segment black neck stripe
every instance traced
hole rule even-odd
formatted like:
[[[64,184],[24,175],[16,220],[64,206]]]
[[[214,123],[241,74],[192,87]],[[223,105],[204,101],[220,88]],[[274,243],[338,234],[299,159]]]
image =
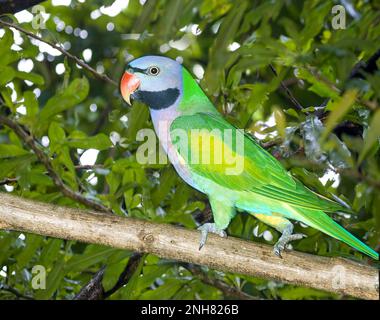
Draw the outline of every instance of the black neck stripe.
[[[173,105],[178,98],[180,94],[180,90],[177,88],[170,88],[160,91],[143,91],[139,90],[134,93],[134,97],[142,102],[146,104],[152,109],[157,110],[164,109]]]

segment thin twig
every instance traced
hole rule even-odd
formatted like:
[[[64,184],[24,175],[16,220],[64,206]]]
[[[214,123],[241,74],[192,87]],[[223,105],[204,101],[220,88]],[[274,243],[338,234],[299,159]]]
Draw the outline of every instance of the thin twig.
[[[101,74],[97,72],[97,71],[87,64],[82,60],[70,53],[58,45],[55,44],[49,41],[45,40],[39,36],[22,28],[16,24],[8,22],[5,21],[0,19],[0,25],[3,25],[9,27],[9,28],[13,28],[29,36],[30,37],[45,43],[57,50],[59,51],[66,56],[74,61],[83,68],[89,71],[90,72],[97,78],[107,82],[115,86],[119,85],[114,81],[105,74]]]
[[[17,136],[22,140],[32,149],[39,160],[45,167],[49,175],[52,179],[54,183],[61,191],[64,195],[74,200],[75,201],[95,210],[111,213],[113,211],[102,204],[89,199],[74,191],[69,188],[63,181],[58,174],[54,169],[52,164],[48,156],[39,148],[32,135],[28,134],[18,123],[4,116],[0,116],[0,123],[7,126],[14,131]]]
[[[302,105],[299,102],[294,96],[290,90],[289,89],[284,82],[285,81],[281,81],[281,86],[287,94],[289,98],[292,102],[296,109],[300,111],[304,109]],[[272,71],[276,77],[278,74],[273,65],[271,63],[269,66]]]
[[[100,169],[104,169],[104,165],[100,164],[95,164],[93,165],[76,165],[75,168],[77,170],[91,170]]]

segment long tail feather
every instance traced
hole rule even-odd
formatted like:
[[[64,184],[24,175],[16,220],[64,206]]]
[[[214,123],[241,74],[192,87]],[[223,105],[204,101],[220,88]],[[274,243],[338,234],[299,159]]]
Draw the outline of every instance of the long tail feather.
[[[337,239],[342,241],[356,249],[375,259],[379,260],[379,254],[354,236],[346,230],[322,211],[312,211],[305,212],[305,210],[301,210],[304,212],[302,221],[310,226],[319,230]]]

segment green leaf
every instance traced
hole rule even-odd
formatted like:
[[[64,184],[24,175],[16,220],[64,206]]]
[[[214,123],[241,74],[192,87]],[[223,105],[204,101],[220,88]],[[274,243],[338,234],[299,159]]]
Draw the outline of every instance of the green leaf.
[[[28,154],[30,153],[26,150],[25,150],[18,146],[9,144],[0,144],[0,159],[2,158],[6,158],[24,155]]]
[[[16,74],[16,72],[12,67],[6,66],[0,66],[0,86],[6,85],[8,82],[12,81]]]
[[[70,134],[70,136],[66,139],[65,143],[67,146],[75,148],[88,149],[93,148],[91,149],[103,150],[107,149],[112,146],[112,143],[107,135],[101,133],[91,137],[89,137],[84,133],[79,131],[75,131]]]
[[[154,206],[158,206],[165,197],[169,194],[170,190],[175,182],[177,178],[173,173],[173,171],[171,167],[168,168],[162,172],[160,179],[160,184],[155,188],[154,192],[152,192],[151,198],[154,205]]]
[[[259,83],[255,83],[257,84],[250,85],[251,92],[252,92],[248,101],[248,107],[249,111],[251,114],[257,110],[258,108],[263,106],[264,102],[268,99],[268,95],[270,94],[270,86],[267,84]]]
[[[128,258],[117,263],[112,264],[108,265],[104,273],[102,281],[103,287],[105,291],[107,291],[111,289],[115,285],[124,269],[127,263]]]
[[[173,265],[169,263],[161,263],[163,264],[149,265],[144,266],[142,273],[142,277],[139,280],[136,295],[140,295],[139,294],[142,290],[147,288],[152,285],[157,278],[159,278],[171,268],[173,267]]]
[[[150,290],[143,293],[139,298],[139,299],[144,300],[167,300],[173,297],[173,295],[177,293],[182,287],[184,285],[184,281],[183,280],[175,279],[167,279],[164,284],[161,285],[161,286],[154,290]]]
[[[60,285],[65,275],[64,271],[65,263],[64,259],[65,255],[64,254],[60,254],[57,261],[54,265],[53,269],[48,273],[46,281],[46,289],[42,290],[38,290],[35,295],[36,298],[39,299],[43,300],[51,298]]]
[[[13,32],[9,29],[4,29],[5,31],[4,35],[0,38],[0,53],[1,55],[5,54],[9,50],[12,45],[14,41],[13,36]]]
[[[287,286],[279,289],[279,295],[283,298],[287,300],[289,300],[310,299],[316,300],[319,299],[328,299],[331,297],[331,293],[329,293],[315,289],[309,288],[297,287],[291,286]]]
[[[286,138],[286,118],[284,114],[280,108],[276,107],[274,109],[274,118],[275,116],[276,127],[278,131],[280,136],[284,139]]]
[[[18,236],[18,234],[11,233],[13,234],[4,234],[6,235],[2,238],[0,238],[0,249],[1,247],[0,254],[0,266],[2,266],[5,264],[4,263],[12,253],[12,251],[11,247],[14,243]]]
[[[23,94],[24,100],[24,104],[27,110],[27,116],[32,118],[38,114],[39,108],[38,101],[35,95],[32,91],[25,91]]]
[[[377,143],[379,146],[380,142],[380,110],[377,110],[372,119],[366,136],[364,140],[364,145],[361,151],[359,156],[358,163],[359,164],[363,161],[365,157],[373,146]]]
[[[123,298],[127,300],[130,300],[134,298],[135,294],[135,289],[140,278],[140,276],[144,263],[146,255],[144,255],[140,260],[139,264],[127,284],[122,290]]]
[[[35,157],[33,154],[27,154],[19,156],[5,159],[0,159],[0,179],[7,177],[13,176],[17,173],[21,172],[24,168],[28,166]]]
[[[51,151],[54,152],[60,149],[61,145],[66,137],[65,131],[64,130],[58,122],[53,121],[50,125],[48,130],[48,134],[49,138]]]
[[[110,194],[115,194],[117,190],[120,185],[121,181],[121,176],[118,174],[114,172],[110,172],[106,177],[107,184],[109,185],[110,190]]]
[[[19,59],[20,57],[20,53],[12,50],[10,48],[14,42],[13,33],[12,31],[6,28],[4,29],[5,33],[0,40],[0,56],[1,58],[0,63],[3,67]]]
[[[83,254],[75,256],[68,261],[64,269],[68,272],[79,272],[93,265],[101,262],[105,262],[107,258],[118,250],[118,249],[100,246],[98,245],[89,245]]]
[[[25,80],[31,81],[32,82],[37,85],[43,85],[45,81],[44,82],[44,78],[40,75],[35,73],[27,72],[17,71],[15,75],[15,77]]]
[[[82,78],[73,80],[69,86],[61,92],[57,94],[48,100],[46,104],[41,111],[39,115],[40,131],[47,128],[49,120],[56,115],[75,106],[81,102],[87,97],[89,90],[89,84],[87,78]]]
[[[301,69],[297,69],[296,76],[307,81],[313,85],[308,89],[313,92],[314,92],[322,97],[330,98],[335,99],[339,99],[339,95],[337,91],[332,88],[327,84],[321,80],[317,79],[315,75],[305,68],[299,68]]]
[[[168,40],[168,38],[171,28],[172,30],[175,26],[176,19],[177,19],[181,9],[182,5],[182,1],[175,0],[171,0],[166,4],[171,8],[170,10],[166,10],[163,12],[163,16],[161,17],[160,22],[156,27],[156,31],[159,36],[163,38],[163,40]]]
[[[128,115],[129,123],[126,135],[127,140],[130,141],[136,141],[136,136],[137,132],[141,129],[149,118],[149,109],[144,105],[140,103],[134,103],[131,110]]]
[[[63,240],[59,239],[49,239],[47,244],[45,244],[41,253],[39,261],[39,264],[43,265],[46,267],[50,266],[57,258],[59,255],[60,250],[63,243]]]
[[[6,106],[8,107],[13,111],[11,112],[15,112],[15,110],[14,103],[13,103],[11,95],[12,95],[12,89],[8,87],[3,88],[2,89],[0,85],[0,94],[5,103]]]
[[[357,95],[358,94],[357,90],[353,89],[345,92],[342,97],[332,102],[329,102],[326,108],[332,111],[331,112],[328,117],[325,127],[325,129],[321,137],[321,141],[323,141],[327,138],[329,134],[333,129],[350,109],[354,103]]]
[[[18,256],[16,256],[17,264],[17,266],[20,270],[24,268],[32,259],[36,252],[36,251],[40,246],[43,240],[43,237],[39,235],[30,234],[26,234],[25,246]]]

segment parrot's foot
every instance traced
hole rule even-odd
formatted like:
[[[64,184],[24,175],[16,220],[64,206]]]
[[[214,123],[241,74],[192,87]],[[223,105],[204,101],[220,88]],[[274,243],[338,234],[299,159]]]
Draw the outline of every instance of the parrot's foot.
[[[282,235],[278,241],[275,245],[273,250],[275,255],[281,258],[282,258],[281,253],[281,252],[287,248],[287,244],[292,241],[301,239],[307,236],[303,234],[292,234],[293,230],[293,226],[291,225],[290,225],[283,231]]]
[[[199,250],[201,250],[204,245],[205,245],[207,238],[209,232],[216,234],[222,237],[227,237],[227,233],[223,230],[216,227],[215,223],[206,223],[204,224],[197,229],[201,231],[201,238],[199,246]]]

